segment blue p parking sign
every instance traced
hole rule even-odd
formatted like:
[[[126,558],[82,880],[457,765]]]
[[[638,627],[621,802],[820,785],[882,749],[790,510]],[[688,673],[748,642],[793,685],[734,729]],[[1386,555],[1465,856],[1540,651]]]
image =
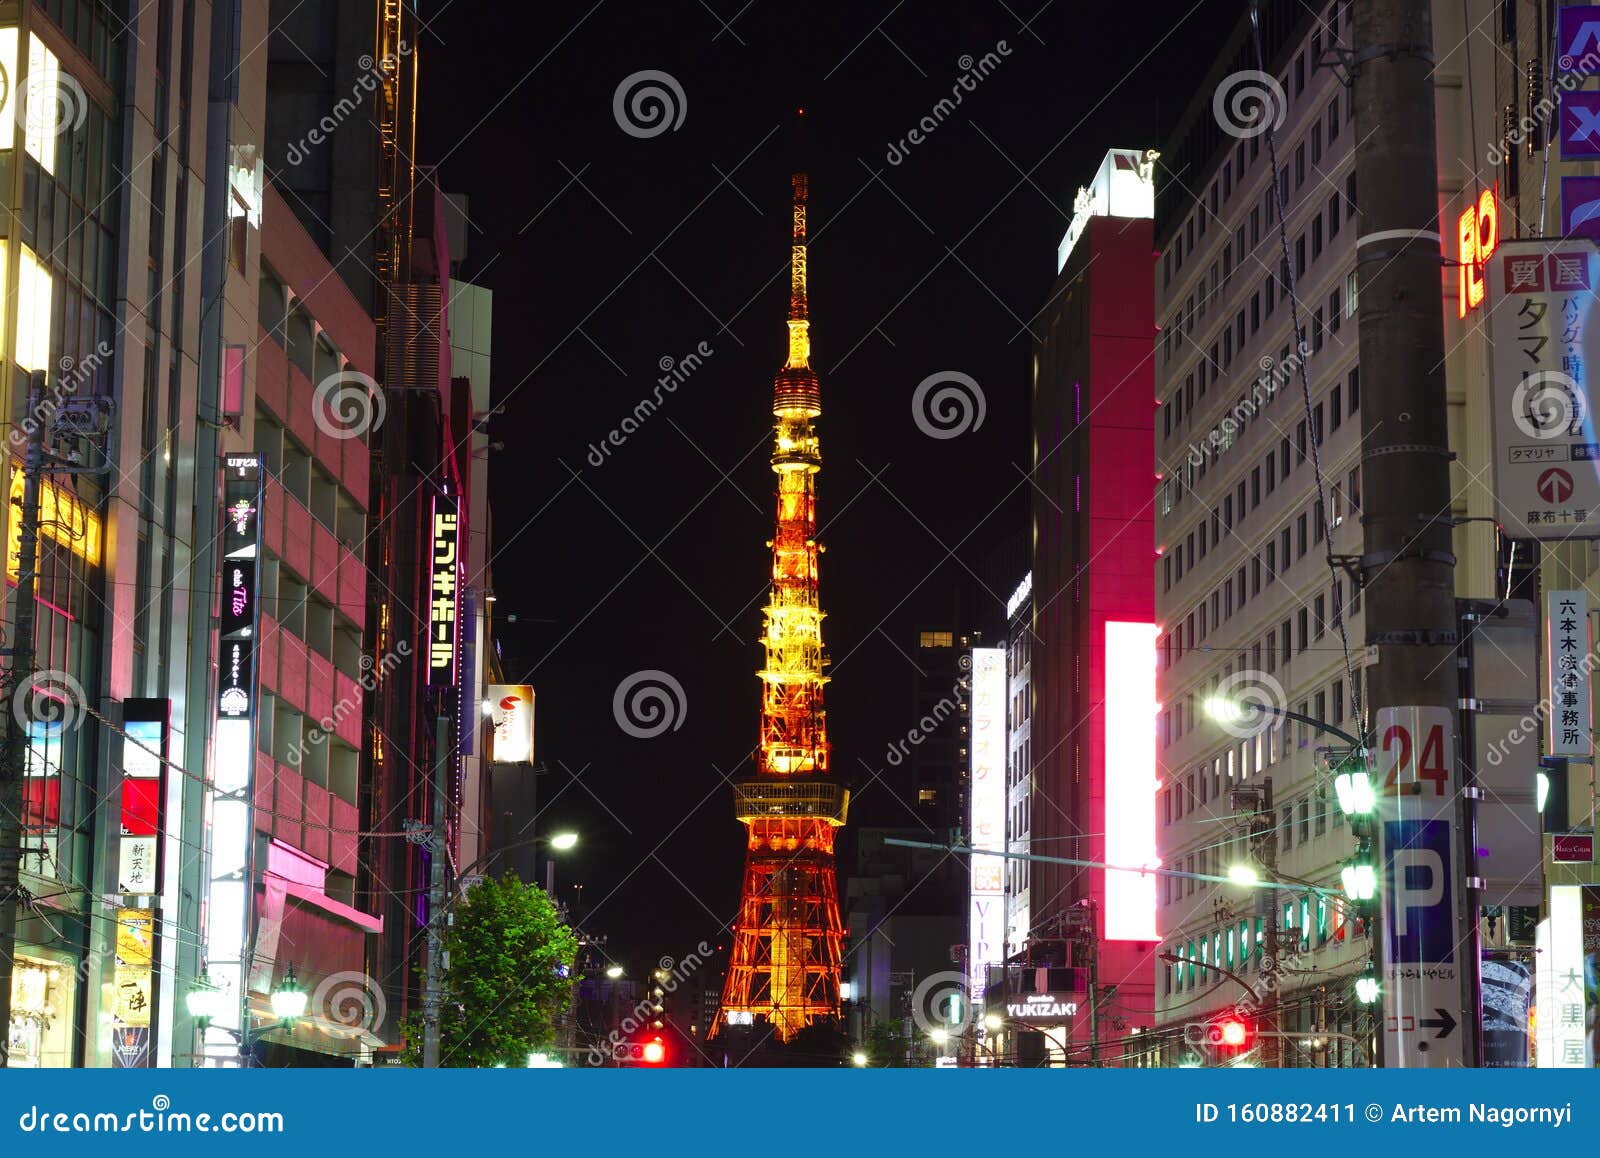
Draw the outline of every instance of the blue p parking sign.
[[[1453,883],[1450,874],[1452,827],[1445,819],[1403,819],[1384,822],[1384,882],[1385,926],[1388,931],[1391,963],[1399,964],[1437,964],[1455,961]]]

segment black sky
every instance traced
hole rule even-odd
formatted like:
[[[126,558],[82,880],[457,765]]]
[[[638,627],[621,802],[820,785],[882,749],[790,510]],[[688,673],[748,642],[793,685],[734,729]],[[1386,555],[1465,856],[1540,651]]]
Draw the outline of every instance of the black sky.
[[[785,353],[789,173],[810,171],[813,363],[822,380],[822,595],[833,667],[828,702],[836,772],[858,786],[853,823],[913,823],[901,803],[906,769],[884,768],[883,751],[913,723],[915,629],[950,617],[956,592],[995,547],[1027,527],[1029,322],[1044,303],[1073,197],[1108,147],[1159,145],[1243,3],[1087,5],[1076,0],[900,4],[578,3],[513,7],[449,0],[424,6],[419,161],[438,164],[445,187],[469,198],[472,231],[463,275],[494,290],[494,392],[506,411],[493,427],[494,582],[510,674],[536,684],[543,829],[578,828],[584,845],[560,870],[562,884],[583,883],[587,925],[610,936],[616,955],[640,963],[716,938],[734,913],[744,849],[723,777],[748,759],[759,721],[758,639],[771,533],[770,382]],[[962,371],[981,384],[987,407],[982,429],[941,442],[913,424],[911,392],[936,371]],[[611,711],[618,682],[645,668],[671,673],[687,694],[681,727],[651,741],[624,735]],[[681,126],[647,140],[624,134],[613,115],[613,95],[622,79],[645,69],[671,74],[687,98]],[[598,469],[588,455],[654,389],[662,357],[680,359],[704,340],[713,355]],[[966,58],[994,52],[1000,62],[900,165],[885,154],[956,87]]]

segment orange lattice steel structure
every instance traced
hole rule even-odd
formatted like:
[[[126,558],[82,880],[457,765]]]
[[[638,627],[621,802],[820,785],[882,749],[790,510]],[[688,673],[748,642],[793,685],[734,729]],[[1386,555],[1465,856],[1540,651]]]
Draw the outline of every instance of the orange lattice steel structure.
[[[816,540],[816,480],[822,461],[813,423],[821,411],[818,379],[810,366],[807,285],[807,178],[799,173],[793,179],[794,194],[788,358],[774,382],[775,447],[771,462],[778,481],[771,596],[765,610],[762,723],[754,778],[735,784],[735,814],[748,828],[748,849],[741,902],[717,1030],[732,1020],[765,1016],[779,1039],[786,1041],[814,1020],[838,1016],[842,942],[834,858],[834,831],[845,823],[849,792],[829,777],[829,753],[823,699],[825,658],[818,581],[820,546]]]

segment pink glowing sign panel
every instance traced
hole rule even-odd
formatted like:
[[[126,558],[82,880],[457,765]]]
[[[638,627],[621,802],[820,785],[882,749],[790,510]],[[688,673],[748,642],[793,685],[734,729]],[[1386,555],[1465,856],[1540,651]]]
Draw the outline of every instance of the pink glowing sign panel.
[[[1105,624],[1104,777],[1106,863],[1112,867],[1105,872],[1104,938],[1110,941],[1156,941],[1156,878],[1153,874],[1120,870],[1153,868],[1157,865],[1155,801],[1156,791],[1156,625],[1148,623],[1109,621]]]

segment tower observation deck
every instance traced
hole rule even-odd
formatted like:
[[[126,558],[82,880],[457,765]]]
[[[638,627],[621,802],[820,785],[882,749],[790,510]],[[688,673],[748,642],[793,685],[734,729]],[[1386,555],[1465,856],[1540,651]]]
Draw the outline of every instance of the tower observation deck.
[[[754,776],[734,785],[735,815],[747,828],[747,857],[740,905],[716,1032],[731,1022],[765,1017],[783,1042],[814,1021],[838,1016],[842,944],[834,856],[834,831],[846,822],[849,791],[830,777],[823,691],[826,683],[818,563],[823,549],[816,539],[816,481],[822,462],[813,422],[821,413],[819,381],[811,367],[807,283],[807,177],[793,176],[793,229],[787,359],[774,380],[775,443],[771,464],[777,480],[771,594],[764,611],[761,727]]]

